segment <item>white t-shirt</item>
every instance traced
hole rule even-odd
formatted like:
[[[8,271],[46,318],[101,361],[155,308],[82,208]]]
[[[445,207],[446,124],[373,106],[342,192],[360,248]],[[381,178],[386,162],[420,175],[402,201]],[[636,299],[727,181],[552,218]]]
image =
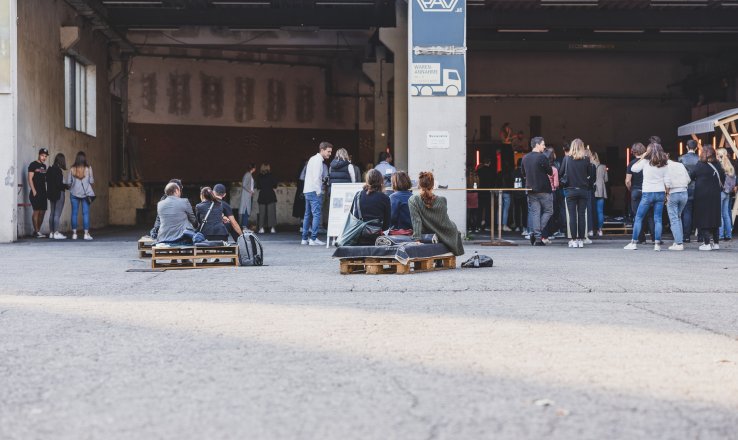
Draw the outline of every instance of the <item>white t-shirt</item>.
[[[665,192],[665,177],[668,169],[667,165],[659,168],[651,166],[648,160],[641,159],[637,163],[633,165],[631,169],[634,174],[643,170],[643,182],[642,191],[643,193],[652,192]]]

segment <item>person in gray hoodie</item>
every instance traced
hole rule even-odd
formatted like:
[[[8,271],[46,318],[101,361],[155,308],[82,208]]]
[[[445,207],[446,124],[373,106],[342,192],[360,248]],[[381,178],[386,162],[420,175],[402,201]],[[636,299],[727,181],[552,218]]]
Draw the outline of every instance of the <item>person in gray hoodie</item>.
[[[667,171],[664,179],[664,183],[667,191],[667,211],[670,221],[670,227],[674,238],[674,242],[668,249],[674,251],[683,251],[684,233],[682,223],[682,214],[688,201],[688,187],[691,181],[689,174],[686,168],[682,163],[669,160],[667,163]]]

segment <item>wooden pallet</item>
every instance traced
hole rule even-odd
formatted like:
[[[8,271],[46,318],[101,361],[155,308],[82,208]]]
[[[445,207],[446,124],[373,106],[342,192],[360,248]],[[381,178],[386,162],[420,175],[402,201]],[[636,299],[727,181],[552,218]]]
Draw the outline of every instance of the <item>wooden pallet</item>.
[[[628,235],[632,234],[632,226],[628,225],[624,223],[605,223],[602,228],[603,234],[610,235]]]
[[[238,267],[238,245],[229,245],[227,246],[192,246],[170,247],[152,247],[152,269],[187,269],[221,267]],[[218,262],[212,262],[211,259],[218,259]]]
[[[436,257],[410,259],[407,264],[403,264],[393,258],[378,258],[374,257],[354,258],[346,258],[340,260],[340,274],[346,274],[363,273],[372,275],[385,274],[404,274],[431,271],[452,269],[456,268],[456,256],[440,256]]]
[[[137,246],[139,258],[150,258],[152,255],[152,247],[156,241],[150,237],[142,237],[137,241]]]

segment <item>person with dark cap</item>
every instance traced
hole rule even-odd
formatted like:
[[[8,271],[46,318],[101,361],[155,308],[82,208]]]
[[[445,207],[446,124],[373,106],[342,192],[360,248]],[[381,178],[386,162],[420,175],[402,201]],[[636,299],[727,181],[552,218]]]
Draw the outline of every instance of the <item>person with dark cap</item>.
[[[693,216],[693,207],[695,184],[693,179],[689,184],[687,189],[688,199],[686,204],[682,213],[683,239],[684,243],[690,243],[693,230],[693,224],[692,220]],[[699,161],[699,157],[696,151],[698,147],[698,143],[694,140],[690,140],[686,142],[687,151],[688,152],[679,157],[679,162],[682,163],[690,174],[692,173],[696,165]]]
[[[223,215],[223,222],[225,223],[229,233],[234,240],[237,241],[239,236],[242,235],[242,230],[234,216],[232,207],[224,200],[227,191],[225,186],[219,183],[213,186],[213,193],[217,199],[221,202]]]
[[[50,153],[47,148],[41,147],[38,152],[38,158],[29,165],[28,170],[28,181],[30,188],[29,198],[33,211],[32,217],[33,229],[33,236],[37,238],[44,238],[47,236],[41,233],[41,228],[48,205],[46,182],[46,177],[47,167],[45,163]]]

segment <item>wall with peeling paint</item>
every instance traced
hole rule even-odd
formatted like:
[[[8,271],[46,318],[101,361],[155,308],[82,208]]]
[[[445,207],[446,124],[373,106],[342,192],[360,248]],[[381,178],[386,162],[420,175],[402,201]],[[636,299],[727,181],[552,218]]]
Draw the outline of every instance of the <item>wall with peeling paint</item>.
[[[94,186],[97,198],[91,209],[91,220],[93,229],[108,225],[108,183],[110,176],[110,142],[111,98],[108,87],[108,52],[106,39],[88,27],[82,27],[79,42],[73,47],[80,55],[97,66],[96,117],[97,124],[95,137],[65,128],[64,111],[64,54],[60,49],[60,26],[83,25],[71,8],[62,0],[18,0],[18,74],[17,97],[18,101],[17,128],[17,161],[16,180],[24,186],[18,197],[18,203],[28,203],[27,165],[36,159],[38,148],[45,145],[50,151],[49,166],[58,152],[65,154],[68,166],[73,162],[77,151],[84,151],[93,168],[96,182]],[[29,235],[32,231],[31,206],[18,207],[18,236]],[[67,192],[67,200],[62,217],[62,230],[69,230],[71,210]],[[48,227],[48,212],[42,231],[46,231]]]

